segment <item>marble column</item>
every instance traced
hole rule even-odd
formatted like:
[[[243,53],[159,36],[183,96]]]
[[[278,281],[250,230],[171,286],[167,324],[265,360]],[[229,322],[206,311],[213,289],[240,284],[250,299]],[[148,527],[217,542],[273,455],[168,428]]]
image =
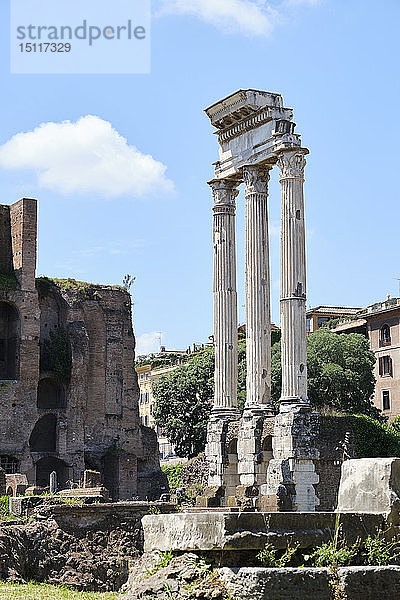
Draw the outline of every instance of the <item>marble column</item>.
[[[213,290],[214,294],[214,334],[215,356],[215,391],[213,413],[216,417],[233,417],[238,416],[237,409],[238,343],[237,302],[236,267],[235,216],[238,179],[213,180],[209,183],[212,189],[214,199],[213,218],[214,272]]]
[[[270,408],[271,386],[271,343],[270,284],[269,250],[268,227],[268,185],[272,166],[244,166],[243,175],[245,186],[246,214],[246,240],[245,244],[246,262],[246,349],[247,371],[246,394],[246,409],[264,410]]]
[[[306,338],[306,268],[304,202],[303,192],[305,157],[308,153],[307,149],[299,148],[283,150],[279,155],[277,162],[280,169],[280,178],[282,194],[281,267],[281,305],[282,385],[281,402],[285,404],[301,403],[308,402],[307,397]]]

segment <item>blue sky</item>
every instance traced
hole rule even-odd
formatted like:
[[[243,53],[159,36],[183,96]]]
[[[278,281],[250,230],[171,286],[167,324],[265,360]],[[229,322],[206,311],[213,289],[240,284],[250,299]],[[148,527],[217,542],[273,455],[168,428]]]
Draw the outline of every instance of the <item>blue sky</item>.
[[[306,173],[308,280],[308,304],[366,305],[385,298],[386,294],[398,295],[400,218],[398,183],[399,164],[399,74],[398,25],[400,21],[400,4],[395,0],[377,3],[367,0],[277,0],[269,4],[248,0],[153,0],[152,41],[152,69],[150,75],[11,75],[9,64],[9,2],[1,2],[0,73],[1,88],[0,135],[0,203],[11,203],[23,195],[39,198],[39,247],[38,274],[120,284],[125,273],[133,274],[134,323],[141,351],[157,348],[155,332],[163,331],[163,342],[170,348],[185,348],[194,341],[206,341],[212,330],[212,298],[211,193],[206,183],[213,175],[211,163],[217,159],[217,140],[202,109],[239,88],[255,88],[282,93],[286,106],[294,107],[297,129],[310,151]],[[279,323],[279,231],[280,191],[275,172],[270,191],[272,295],[273,319]],[[238,199],[238,273],[240,321],[244,321],[244,193]],[[87,173],[96,140],[100,140],[113,167],[101,164],[98,173],[88,182]],[[34,131],[41,123],[52,123],[29,137],[12,139],[17,133]],[[127,160],[132,170],[128,179],[124,167]],[[62,150],[56,148],[55,140],[62,140]]]

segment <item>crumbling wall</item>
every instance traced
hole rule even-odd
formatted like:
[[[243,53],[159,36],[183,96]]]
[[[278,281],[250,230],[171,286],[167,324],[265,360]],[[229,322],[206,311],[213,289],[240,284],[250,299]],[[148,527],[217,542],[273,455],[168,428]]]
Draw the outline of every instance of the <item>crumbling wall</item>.
[[[154,473],[154,490],[149,476],[145,495],[155,497],[161,487],[157,440],[141,430],[138,407],[139,389],[134,364],[135,341],[132,327],[131,300],[129,293],[123,287],[95,285],[69,280],[35,279],[36,258],[37,212],[36,200],[23,199],[11,206],[0,206],[0,359],[3,363],[3,375],[0,379],[0,466],[4,465],[8,473],[17,472],[26,474],[29,485],[46,484],[51,471],[56,470],[60,485],[79,481],[85,468],[100,470],[113,498],[130,499],[136,496],[145,497],[138,488],[138,462],[143,473]],[[8,369],[8,356],[15,357],[15,363]]]

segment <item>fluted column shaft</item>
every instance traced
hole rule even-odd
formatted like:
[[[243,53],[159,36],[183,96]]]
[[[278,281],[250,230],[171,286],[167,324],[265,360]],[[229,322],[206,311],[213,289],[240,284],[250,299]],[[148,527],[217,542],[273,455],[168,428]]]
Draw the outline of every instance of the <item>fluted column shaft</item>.
[[[246,266],[246,350],[247,370],[246,393],[246,408],[257,407],[270,404],[271,392],[271,340],[270,325],[271,321],[270,306],[270,278],[268,224],[268,185],[271,167],[257,166],[246,166],[243,170],[243,176],[245,184],[246,216],[246,239],[245,244]]]
[[[306,334],[306,263],[305,240],[304,199],[303,193],[304,171],[306,162],[304,156],[309,152],[305,149],[290,149],[280,152],[277,163],[280,169],[280,178],[282,194],[281,266],[281,303],[282,387],[281,402],[307,402]]]
[[[214,180],[210,182],[214,197],[213,220],[214,270],[213,290],[214,294],[214,334],[215,356],[215,382],[214,411],[228,413],[237,409],[238,346],[237,297],[236,272],[236,248],[235,215],[238,180]]]

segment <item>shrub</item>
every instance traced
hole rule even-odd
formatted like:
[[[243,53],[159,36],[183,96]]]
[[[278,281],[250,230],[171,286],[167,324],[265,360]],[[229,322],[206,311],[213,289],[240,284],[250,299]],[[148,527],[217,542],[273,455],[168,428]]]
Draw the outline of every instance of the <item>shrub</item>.
[[[171,493],[175,493],[176,489],[182,487],[182,469],[183,467],[182,462],[174,465],[163,465],[161,468],[163,472],[167,475],[168,482]]]
[[[49,337],[43,343],[41,354],[41,363],[40,367],[42,371],[48,371],[53,373],[58,376],[61,380],[66,381],[70,379],[72,365],[72,361],[68,335],[64,328],[59,327],[49,333]]]
[[[356,453],[358,458],[389,457],[400,457],[400,434],[392,427],[364,415],[351,415],[350,421],[354,434],[354,441]]]

